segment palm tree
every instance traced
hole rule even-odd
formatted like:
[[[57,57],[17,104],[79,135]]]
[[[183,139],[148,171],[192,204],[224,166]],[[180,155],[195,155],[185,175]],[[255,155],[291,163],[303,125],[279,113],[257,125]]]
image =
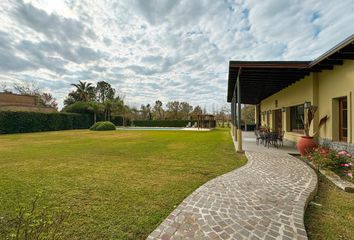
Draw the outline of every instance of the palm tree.
[[[123,119],[123,126],[125,126],[125,116],[127,112],[129,107],[125,105],[124,106],[124,101],[121,99],[117,98],[112,101],[112,112],[116,113],[114,114],[119,114]]]
[[[105,119],[106,121],[110,121],[110,117],[112,109],[113,103],[111,100],[107,100],[102,104],[104,105]]]
[[[80,101],[86,101],[86,102],[91,100],[94,96],[94,86],[92,86],[92,83],[90,83],[79,81],[79,83],[77,84],[71,84],[71,85],[76,87],[76,91],[79,97]]]
[[[97,114],[99,114],[102,110],[102,104],[101,104],[97,102],[90,102],[90,105],[89,110],[93,112],[94,116],[94,123],[96,123],[97,119]]]

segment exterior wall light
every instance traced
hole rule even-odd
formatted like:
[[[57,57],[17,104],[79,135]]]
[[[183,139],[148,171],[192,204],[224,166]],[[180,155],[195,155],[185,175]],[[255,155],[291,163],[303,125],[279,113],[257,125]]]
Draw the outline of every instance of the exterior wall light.
[[[304,106],[305,110],[306,109],[310,108],[311,104],[311,102],[307,101],[305,101]]]
[[[286,108],[284,107],[282,107],[282,112],[286,112]]]

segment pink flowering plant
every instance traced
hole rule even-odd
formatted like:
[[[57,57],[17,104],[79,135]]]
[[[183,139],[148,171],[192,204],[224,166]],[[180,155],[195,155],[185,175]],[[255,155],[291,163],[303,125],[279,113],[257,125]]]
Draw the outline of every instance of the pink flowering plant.
[[[324,146],[319,146],[313,150],[313,151],[306,155],[306,159],[311,162],[319,168],[325,168],[331,170],[336,173],[340,176],[346,179],[350,180],[354,182],[353,177],[354,168],[353,167],[354,160],[352,155],[344,150],[334,150]]]

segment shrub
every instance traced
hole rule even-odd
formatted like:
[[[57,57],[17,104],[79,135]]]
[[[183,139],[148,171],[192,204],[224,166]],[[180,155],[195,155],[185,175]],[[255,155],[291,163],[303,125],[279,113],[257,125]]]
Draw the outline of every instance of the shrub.
[[[97,122],[95,123],[88,129],[92,130],[96,130],[97,126],[102,122]]]
[[[116,129],[115,125],[111,122],[107,121],[100,121],[102,122],[97,122],[90,127],[90,130],[100,131],[115,130],[116,130]]]
[[[24,133],[29,132],[52,131],[60,130],[79,129],[87,129],[90,125],[90,119],[88,115],[84,114],[60,113],[49,113],[27,112],[0,111],[0,133]]]
[[[76,113],[91,113],[90,107],[90,103],[89,102],[85,102],[79,101],[72,104],[65,107],[64,106],[63,112]]]
[[[24,239],[28,240],[35,239],[66,239],[64,236],[64,230],[63,230],[68,223],[67,221],[70,217],[70,213],[69,209],[64,209],[56,207],[54,208],[49,208],[46,206],[39,209],[38,203],[40,195],[36,195],[35,199],[32,199],[30,205],[26,204],[20,203],[18,208],[16,210],[17,212],[15,216],[4,215],[0,217],[0,239]]]
[[[339,151],[328,148],[321,146],[322,147],[315,148],[313,151],[306,155],[306,158],[317,166],[321,168],[326,168],[331,170],[339,174],[339,175],[346,176],[350,178],[353,178],[352,167],[353,167],[354,159],[353,159],[351,154],[344,150]]]

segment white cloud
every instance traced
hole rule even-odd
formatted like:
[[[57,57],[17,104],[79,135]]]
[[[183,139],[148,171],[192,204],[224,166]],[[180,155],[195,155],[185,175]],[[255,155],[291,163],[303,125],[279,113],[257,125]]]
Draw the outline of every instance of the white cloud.
[[[354,11],[354,0],[345,0],[341,1],[329,0],[324,4],[318,1],[272,0],[263,1],[249,0],[226,0],[222,1],[206,0],[126,0],[122,1],[104,0],[100,1],[82,0],[5,0],[0,2],[0,13],[2,17],[0,24],[0,83],[19,80],[36,81],[45,89],[52,92],[61,104],[70,89],[70,84],[80,80],[94,82],[104,80],[108,81],[125,96],[128,102],[137,106],[160,99],[165,103],[170,100],[188,101],[195,105],[205,106],[211,110],[213,106],[223,106],[226,102],[227,74],[229,60],[311,60],[353,33]]]

